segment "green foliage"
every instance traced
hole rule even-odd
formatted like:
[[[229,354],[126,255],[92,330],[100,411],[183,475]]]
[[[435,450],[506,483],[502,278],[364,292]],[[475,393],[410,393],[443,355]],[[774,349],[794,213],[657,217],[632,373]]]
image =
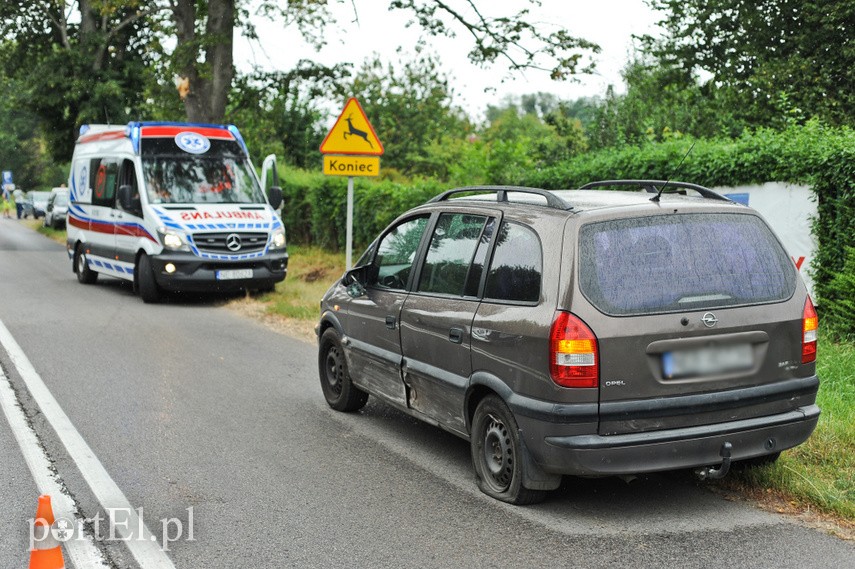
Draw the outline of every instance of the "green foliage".
[[[662,12],[665,37],[659,40],[646,38],[646,51],[655,56],[658,64],[667,69],[679,68],[690,75],[701,69],[712,76],[705,86],[708,90],[719,92],[716,96],[732,101],[728,114],[751,125],[781,128],[799,118],[816,117],[831,125],[852,125],[855,106],[855,80],[851,71],[855,64],[855,45],[851,40],[851,22],[855,21],[855,3],[832,0],[760,0],[753,2],[738,0],[652,0],[651,5]]]
[[[463,112],[452,104],[452,91],[449,84],[449,79],[441,69],[439,62],[432,56],[421,56],[413,60],[399,63],[397,68],[391,64],[384,64],[376,54],[372,59],[367,60],[343,91],[357,98],[385,148],[383,164],[408,174],[434,175],[443,166],[424,156],[424,148],[446,140],[465,137],[470,130],[470,125]]]
[[[842,269],[831,278],[827,288],[827,293],[823,300],[822,311],[824,320],[827,326],[839,336],[851,340],[855,339],[855,327],[851,323],[855,322],[855,247],[850,246],[845,249],[845,258]]]
[[[67,173],[60,165],[56,165],[47,154],[45,142],[38,127],[38,118],[33,114],[17,107],[13,97],[0,97],[0,153],[0,169],[12,171],[16,185],[26,191],[57,186],[67,177]],[[19,89],[18,82],[3,77],[0,72],[0,92],[12,93]]]
[[[0,46],[0,65],[7,77],[15,80],[16,89],[8,93],[17,108],[25,109],[39,118],[51,153],[60,163],[70,158],[79,125],[92,122],[124,123],[131,118],[142,103],[148,64],[146,14],[135,0],[111,2],[89,1],[80,3],[79,20],[68,13],[68,2],[7,2],[0,4],[0,32],[6,39]]]
[[[326,176],[320,173],[288,170],[282,175],[284,200],[282,215],[288,234],[289,242],[306,245],[313,245],[339,251],[345,245],[347,179],[343,177]],[[364,248],[398,215],[447,189],[447,185],[434,181],[425,181],[409,184],[358,178],[354,182],[354,239],[355,249]]]
[[[622,74],[627,85],[627,93],[618,96],[611,87],[607,91],[605,99],[596,110],[594,120],[588,125],[587,134],[594,149],[653,141],[659,142],[687,135],[699,138],[738,137],[750,123],[735,117],[733,102],[725,96],[723,91],[708,83],[701,85],[695,77],[678,68],[670,68],[647,60],[641,55],[636,60],[628,63]]]

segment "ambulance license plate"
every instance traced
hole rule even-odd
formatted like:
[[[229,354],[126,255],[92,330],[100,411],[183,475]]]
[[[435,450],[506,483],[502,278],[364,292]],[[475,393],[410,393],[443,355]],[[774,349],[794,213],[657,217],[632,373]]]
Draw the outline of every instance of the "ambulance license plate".
[[[693,350],[667,352],[662,355],[663,375],[666,379],[708,376],[747,370],[754,366],[753,351],[750,344],[737,344],[735,345],[709,347]]]
[[[216,280],[222,280],[248,279],[253,277],[253,269],[234,269],[232,270],[220,270],[216,271]]]

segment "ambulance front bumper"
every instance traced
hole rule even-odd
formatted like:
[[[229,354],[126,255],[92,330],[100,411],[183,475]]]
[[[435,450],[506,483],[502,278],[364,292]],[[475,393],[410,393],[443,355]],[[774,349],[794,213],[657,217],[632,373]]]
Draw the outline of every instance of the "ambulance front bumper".
[[[157,284],[164,290],[173,291],[223,291],[247,288],[266,288],[284,280],[287,272],[288,254],[285,250],[250,259],[233,261],[204,259],[190,253],[165,253],[151,257],[152,267]]]

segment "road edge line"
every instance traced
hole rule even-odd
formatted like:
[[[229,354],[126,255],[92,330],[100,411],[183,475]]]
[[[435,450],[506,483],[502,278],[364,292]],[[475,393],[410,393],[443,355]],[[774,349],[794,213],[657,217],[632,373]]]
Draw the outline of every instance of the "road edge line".
[[[92,450],[74,426],[3,322],[0,319],[0,343],[6,351],[44,417],[54,430],[93,493],[105,510],[119,510],[128,513],[128,523],[115,524],[115,529],[142,569],[176,569],[171,560],[158,545],[155,537],[139,517],[129,501]],[[136,536],[132,530],[142,529],[142,535]]]

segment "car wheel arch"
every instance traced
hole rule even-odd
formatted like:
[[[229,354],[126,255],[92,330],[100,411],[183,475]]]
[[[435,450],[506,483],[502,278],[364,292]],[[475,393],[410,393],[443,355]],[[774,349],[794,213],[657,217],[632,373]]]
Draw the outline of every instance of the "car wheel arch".
[[[322,313],[317,331],[318,340],[328,328],[334,328],[342,339],[346,337],[343,326],[340,321],[334,313],[328,310]]]
[[[509,402],[513,395],[512,389],[503,381],[495,375],[484,372],[475,372],[471,377],[464,399],[464,415],[466,432],[471,434],[472,421],[478,404],[488,395],[495,394],[510,406]]]

